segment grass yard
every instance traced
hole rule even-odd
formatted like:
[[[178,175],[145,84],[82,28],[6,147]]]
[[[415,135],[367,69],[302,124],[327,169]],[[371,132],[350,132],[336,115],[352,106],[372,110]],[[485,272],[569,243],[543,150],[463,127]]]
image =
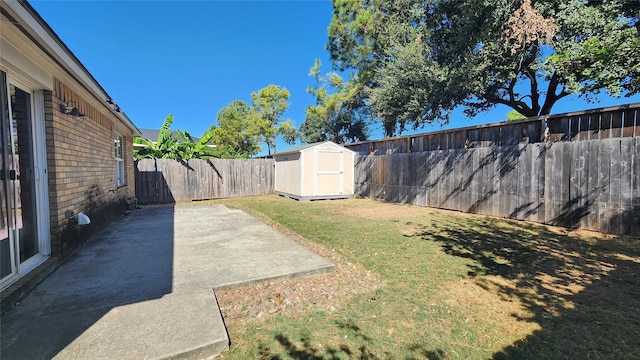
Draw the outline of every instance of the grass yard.
[[[350,296],[342,308],[334,311],[312,309],[293,315],[287,314],[227,324],[232,344],[224,359],[516,359],[640,359],[640,239],[624,238],[432,209],[384,203],[365,199],[307,202],[303,203],[275,196],[256,197],[218,200],[213,202],[241,209],[281,230],[292,232],[326,248],[333,249],[349,261],[363,266],[383,279],[384,285],[372,292]]]

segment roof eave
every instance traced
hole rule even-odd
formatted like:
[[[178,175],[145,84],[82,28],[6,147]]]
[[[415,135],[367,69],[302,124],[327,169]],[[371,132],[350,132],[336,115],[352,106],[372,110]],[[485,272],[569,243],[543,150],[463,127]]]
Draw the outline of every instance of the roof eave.
[[[40,28],[31,27],[38,39],[49,46],[54,53],[58,56],[66,68],[65,70],[76,75],[76,79],[85,83],[86,88],[100,101],[106,101],[112,98],[67,46],[64,43],[46,22],[26,0],[20,0],[16,1],[2,1],[9,8],[18,16],[28,23],[36,23]],[[118,112],[113,108],[109,106],[105,106],[126,126],[131,130],[134,136],[140,136],[140,131],[129,117],[123,112]],[[26,16],[30,17],[34,21],[29,21]]]

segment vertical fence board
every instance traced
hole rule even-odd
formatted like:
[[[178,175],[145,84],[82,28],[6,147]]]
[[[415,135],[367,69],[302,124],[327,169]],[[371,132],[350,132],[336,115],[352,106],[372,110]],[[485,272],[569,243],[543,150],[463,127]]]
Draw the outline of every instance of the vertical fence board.
[[[610,190],[610,182],[609,184],[611,157],[611,149],[610,145],[611,141],[608,139],[602,139],[599,144],[599,190],[598,201],[598,220],[599,226],[598,231],[604,232],[608,232],[608,222],[609,218],[608,209]]]
[[[426,163],[424,159],[423,153],[414,153],[415,161],[417,165],[416,180],[418,188],[418,197],[417,201],[419,206],[427,206],[428,203],[427,192],[428,171]]]
[[[432,194],[433,184],[433,177],[435,172],[433,162],[434,152],[431,151],[422,153],[424,159],[423,164],[425,175],[425,180],[424,184],[425,190],[425,206],[434,207],[434,195]]]
[[[622,139],[614,138],[610,140],[611,161],[610,166],[609,182],[610,186],[609,191],[609,227],[608,232],[616,233],[620,233],[620,217],[615,215],[620,213],[621,209],[621,187],[623,183],[622,181],[622,164],[621,143]]]
[[[444,204],[444,195],[447,179],[446,166],[445,162],[446,162],[445,154],[443,150],[437,150],[436,155],[436,171],[433,178],[437,178],[439,174],[444,174],[441,179],[435,180],[434,186],[435,186],[434,192],[437,205],[437,207],[442,208]]]
[[[555,202],[555,198],[557,195],[555,191],[557,176],[555,179],[550,176],[546,176],[544,180],[545,196],[545,223],[551,224],[553,219],[555,218],[555,210],[556,206]],[[553,146],[549,146],[545,153],[545,174],[556,174],[555,150]]]
[[[490,190],[491,194],[496,194],[490,197],[490,202],[489,215],[494,216],[499,216],[500,202],[500,187],[501,183],[500,174],[500,155],[499,148],[499,141],[496,146],[491,148],[490,162],[489,172],[487,173],[491,185]]]
[[[466,211],[472,203],[471,185],[472,179],[473,164],[472,151],[460,150],[462,158],[461,164],[462,168],[461,181],[461,187],[462,189],[458,199],[458,211]]]
[[[591,140],[587,142],[589,150],[588,151],[588,159],[586,165],[588,173],[587,184],[587,200],[589,204],[587,219],[587,229],[597,231],[599,230],[598,207],[598,199],[600,191],[599,186],[600,176],[599,165],[600,163],[599,140]]]
[[[478,183],[478,198],[476,202],[473,206],[474,212],[481,214],[488,214],[487,207],[488,200],[491,195],[490,190],[490,181],[487,177],[489,165],[490,164],[487,157],[489,153],[490,149],[485,147],[481,147],[476,150],[475,151],[477,155],[479,164],[478,165],[478,175],[477,179]]]
[[[540,152],[540,148],[539,144],[531,144],[526,147],[528,156],[527,157],[529,175],[525,177],[525,182],[528,187],[528,207],[524,216],[524,220],[531,221],[539,221],[538,214],[540,206],[540,199],[539,192],[540,188],[538,179],[540,175],[539,173],[540,169],[540,158],[539,160]]]
[[[498,190],[499,195],[498,198],[498,206],[494,215],[496,216],[500,216],[500,214],[509,214],[510,190],[510,173],[511,157],[513,156],[511,147],[503,146],[498,149],[498,162],[497,175],[499,179]]]
[[[524,146],[522,150],[520,161],[521,161],[521,169],[517,179],[517,183],[515,211],[511,215],[511,217],[521,220],[528,219],[530,207],[532,203],[531,198],[531,181],[532,177],[531,168],[532,166],[530,157],[533,149],[529,146]]]
[[[575,159],[574,162],[575,166],[574,167],[575,185],[572,189],[572,196],[577,199],[577,205],[580,211],[577,227],[582,228],[588,228],[589,200],[588,194],[589,168],[587,162],[589,158],[589,141],[581,141],[573,144],[575,150],[573,153]]]
[[[625,217],[628,223],[632,225],[629,230],[628,234],[635,234],[636,237],[640,232],[640,137],[634,137],[631,145],[633,166],[632,175],[632,201],[628,215]]]
[[[441,200],[439,195],[440,191],[441,180],[440,180],[443,174],[443,167],[441,161],[441,157],[442,153],[439,149],[432,152],[432,160],[431,193],[434,207],[441,207]]]
[[[538,214],[537,212],[538,222],[545,222],[546,216],[545,199],[546,195],[545,180],[548,175],[546,172],[546,156],[549,146],[550,145],[544,144],[535,144],[537,151],[536,160],[537,158],[535,169],[537,166],[537,181],[538,187],[537,194]]]
[[[632,188],[633,166],[633,157],[634,155],[632,151],[633,142],[633,138],[622,138],[620,141],[620,189],[620,213],[624,214],[632,212],[633,195]],[[619,216],[619,233],[629,233],[630,227],[631,229],[630,222],[626,218],[626,216]]]
[[[460,164],[462,170],[461,173],[460,185],[462,190],[461,191],[458,198],[458,211],[467,211],[474,203],[473,197],[474,197],[473,191],[474,181],[474,150],[459,149],[460,156],[462,157]]]
[[[424,152],[426,160],[425,164],[428,175],[426,190],[427,194],[427,206],[432,207],[437,207],[436,200],[436,196],[434,191],[437,180],[435,179],[437,170],[436,165],[434,160],[437,153],[434,151]]]
[[[419,188],[417,179],[418,179],[417,173],[418,169],[417,157],[415,153],[410,153],[408,161],[409,167],[409,173],[408,175],[409,183],[407,187],[408,197],[408,203],[414,205],[418,205],[418,190]]]
[[[442,151],[443,155],[443,171],[447,174],[443,178],[440,194],[441,200],[441,206],[446,209],[455,210],[453,198],[457,187],[456,174],[456,166],[454,150],[448,149]]]

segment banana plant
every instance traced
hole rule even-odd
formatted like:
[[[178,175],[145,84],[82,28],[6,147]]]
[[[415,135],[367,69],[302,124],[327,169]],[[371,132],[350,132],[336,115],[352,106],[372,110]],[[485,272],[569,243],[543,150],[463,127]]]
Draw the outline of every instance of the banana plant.
[[[213,135],[212,131],[208,131],[195,143],[193,138],[187,131],[177,130],[178,134],[178,138],[174,137],[171,128],[173,121],[173,117],[170,113],[162,125],[159,133],[157,143],[149,139],[137,138],[134,139],[134,144],[144,145],[146,147],[134,151],[134,156],[136,159],[151,158],[158,158],[181,159],[186,160],[194,158],[206,159],[217,158],[214,146],[211,146],[207,143],[212,139]]]
[[[139,138],[134,138],[134,144],[142,145],[146,147],[134,151],[134,158],[138,159],[149,158],[171,158],[175,159],[177,154],[177,146],[178,142],[176,138],[172,137],[172,133],[171,126],[173,122],[173,115],[169,114],[163,123],[159,133],[157,141],[155,142],[149,139]]]

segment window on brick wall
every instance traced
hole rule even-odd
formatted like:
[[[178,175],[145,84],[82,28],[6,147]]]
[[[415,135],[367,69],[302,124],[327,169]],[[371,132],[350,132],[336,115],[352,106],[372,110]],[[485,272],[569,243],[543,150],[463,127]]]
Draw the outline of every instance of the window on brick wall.
[[[125,173],[123,153],[123,138],[120,134],[116,134],[114,141],[115,157],[116,181],[116,186],[121,186],[125,185]]]

